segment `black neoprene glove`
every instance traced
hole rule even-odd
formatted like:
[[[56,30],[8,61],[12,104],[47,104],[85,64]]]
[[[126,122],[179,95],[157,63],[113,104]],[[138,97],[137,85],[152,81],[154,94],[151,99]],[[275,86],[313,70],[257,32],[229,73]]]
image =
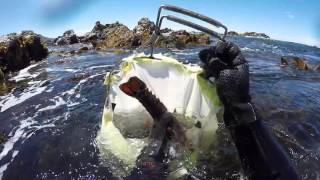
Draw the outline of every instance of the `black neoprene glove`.
[[[225,108],[224,115],[224,120],[225,124],[229,129],[233,140],[237,148],[240,159],[246,176],[251,180],[299,180],[299,175],[284,150],[274,137],[270,130],[257,115],[254,106],[250,101],[249,88],[249,71],[248,64],[241,52],[238,46],[230,42],[225,42],[219,41],[216,46],[211,48],[202,50],[198,55],[203,63],[204,76],[208,79],[214,76],[217,89],[218,95]]]
[[[233,117],[225,117],[225,125],[230,126],[251,122],[256,120],[256,116],[255,111],[253,106],[250,102],[251,99],[249,93],[249,69],[248,64],[241,52],[238,46],[230,42],[225,42],[219,41],[216,46],[211,47],[207,49],[202,50],[199,54],[200,59],[203,63],[204,77],[207,78],[214,77],[217,88],[218,95],[225,108],[225,116],[229,116],[233,115]]]

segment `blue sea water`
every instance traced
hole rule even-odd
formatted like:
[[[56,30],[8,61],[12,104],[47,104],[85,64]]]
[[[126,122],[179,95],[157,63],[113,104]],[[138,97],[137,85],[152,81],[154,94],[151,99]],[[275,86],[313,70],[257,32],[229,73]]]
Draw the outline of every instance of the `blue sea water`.
[[[81,48],[82,44],[68,46],[56,47],[50,47],[51,53],[46,60],[32,65],[13,76],[12,81],[18,81],[17,86],[8,93],[0,97],[0,130],[9,136],[7,140],[0,148],[0,177],[6,179],[119,179],[111,175],[111,170],[103,165],[99,158],[99,151],[96,145],[95,138],[100,126],[106,91],[103,83],[105,74],[113,68],[121,59],[130,55],[134,52],[129,50],[121,54],[110,51],[96,51],[92,50],[79,54],[71,55],[66,52]],[[303,179],[320,179],[320,73],[312,70],[305,71],[296,69],[292,66],[280,67],[280,56],[298,56],[304,58],[311,68],[320,64],[320,48],[287,42],[266,39],[235,37],[230,37],[229,40],[239,45],[250,66],[250,85],[253,102],[257,105],[260,114],[276,135],[281,143],[285,146],[290,157],[298,169]],[[235,148],[231,141],[227,131],[221,125],[219,132],[221,136],[219,156],[221,156],[221,161],[217,162],[208,161],[207,166],[199,167],[199,171],[204,179],[239,179],[241,172]],[[199,62],[198,53],[202,48],[189,48],[187,49],[156,49],[156,51],[175,58],[182,62],[195,64]]]

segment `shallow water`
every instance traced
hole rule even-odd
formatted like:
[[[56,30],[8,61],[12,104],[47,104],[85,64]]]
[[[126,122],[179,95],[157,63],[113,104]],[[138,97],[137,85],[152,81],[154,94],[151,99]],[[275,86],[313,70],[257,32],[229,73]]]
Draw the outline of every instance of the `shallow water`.
[[[111,52],[103,52],[89,51],[81,54],[62,57],[57,53],[52,53],[46,60],[30,66],[11,78],[19,84],[10,92],[0,97],[0,132],[3,131],[8,137],[7,141],[0,147],[0,178],[5,179],[103,179],[118,179],[110,174],[111,170],[102,165],[99,159],[99,152],[95,142],[95,138],[99,129],[105,97],[104,76],[119,60],[130,55],[131,51],[119,55]],[[297,166],[303,179],[315,179],[320,178],[320,113],[320,72],[302,71],[287,67],[280,67],[279,63],[281,55],[295,55],[305,57],[310,65],[320,64],[320,49],[302,45],[284,42],[251,38],[232,38],[231,40],[239,44],[243,52],[250,64],[252,97],[266,123],[271,126],[279,139],[287,148],[290,156]],[[207,179],[218,178],[226,178],[235,179],[239,178],[239,163],[235,150],[225,129],[221,126],[218,135],[222,137],[219,142],[220,146],[214,155],[220,157],[219,161],[212,161],[205,159],[208,165],[200,167],[195,173]],[[200,49],[171,50],[157,50],[186,63],[198,63],[197,53]],[[52,52],[67,51],[80,48],[81,45],[60,47],[50,47]]]

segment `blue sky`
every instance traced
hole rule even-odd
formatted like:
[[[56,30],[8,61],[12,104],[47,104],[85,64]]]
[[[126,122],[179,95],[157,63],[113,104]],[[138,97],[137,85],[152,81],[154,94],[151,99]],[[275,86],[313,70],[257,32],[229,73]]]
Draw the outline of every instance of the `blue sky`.
[[[0,0],[0,35],[12,32],[17,32],[30,29],[49,37],[55,37],[62,34],[66,30],[73,29],[80,34],[90,31],[94,25],[95,21],[99,20],[103,23],[111,23],[117,20],[133,28],[141,17],[147,17],[155,21],[157,9],[161,4],[170,4],[179,6],[196,11],[216,19],[223,23],[231,30],[242,32],[249,31],[264,32],[275,39],[285,40],[307,44],[320,46],[320,0],[173,0],[169,1],[159,0],[59,0]],[[184,27],[171,23],[166,23],[165,26],[175,29],[180,29]]]

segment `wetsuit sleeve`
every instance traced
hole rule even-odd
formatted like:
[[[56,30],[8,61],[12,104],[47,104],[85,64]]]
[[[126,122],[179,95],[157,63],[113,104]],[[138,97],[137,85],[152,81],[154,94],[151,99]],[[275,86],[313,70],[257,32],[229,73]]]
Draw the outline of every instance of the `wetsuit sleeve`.
[[[250,179],[259,180],[288,179],[295,180],[300,178],[295,168],[283,148],[278,142],[270,131],[269,127],[265,125],[259,116],[251,99],[249,91],[249,65],[240,50],[238,46],[230,42],[225,42],[219,41],[216,46],[200,51],[199,56],[203,64],[204,76],[207,78],[214,77],[217,88],[217,92],[220,99],[224,106],[224,122],[230,131],[233,140],[237,148],[241,163],[246,176]]]

